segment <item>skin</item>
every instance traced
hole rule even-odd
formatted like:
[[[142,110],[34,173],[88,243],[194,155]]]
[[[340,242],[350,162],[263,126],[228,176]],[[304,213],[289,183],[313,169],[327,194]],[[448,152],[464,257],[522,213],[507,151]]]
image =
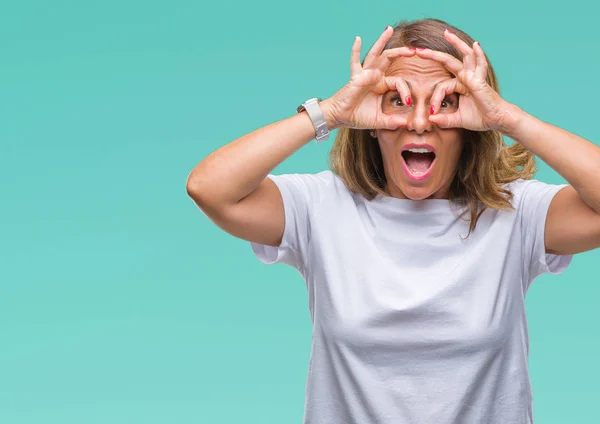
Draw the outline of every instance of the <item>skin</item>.
[[[545,224],[545,252],[557,254],[574,254],[600,248],[600,161],[600,147],[585,139],[551,124],[544,122],[505,100],[487,84],[486,79],[488,64],[481,46],[476,41],[471,47],[447,29],[444,35],[447,41],[455,46],[462,54],[462,61],[442,52],[426,49],[416,50],[417,57],[437,61],[456,76],[437,85],[431,101],[435,111],[439,110],[438,103],[442,97],[452,93],[460,93],[459,109],[452,113],[436,113],[429,116],[429,120],[442,128],[463,128],[476,131],[497,130],[519,143],[541,159],[566,180],[570,184],[555,195],[551,202]]]
[[[402,99],[398,91],[390,91],[382,97],[382,112],[388,115],[400,115],[406,119],[406,125],[394,130],[378,129],[376,134],[382,155],[387,182],[386,191],[394,197],[416,200],[429,199],[448,199],[449,188],[457,169],[457,165],[463,148],[463,130],[459,128],[441,128],[429,120],[432,95],[437,84],[446,80],[452,76],[444,66],[437,61],[415,57],[399,57],[391,65],[385,75],[402,78],[410,90],[410,100],[406,98]],[[403,167],[402,148],[410,143],[419,144],[427,143],[435,149],[436,157],[432,172],[424,181],[412,181],[405,172]],[[458,108],[458,94],[451,93],[440,102],[439,113],[444,114],[456,112]]]
[[[600,248],[600,147],[585,139],[567,131],[542,121],[503,99],[486,81],[488,64],[479,42],[469,45],[446,29],[444,38],[461,53],[462,61],[446,53],[425,49],[411,49],[412,54],[399,48],[393,58],[390,52],[382,54],[383,47],[392,34],[387,28],[366,57],[364,69],[359,63],[360,39],[355,40],[351,61],[352,79],[359,88],[377,80],[377,72],[385,71],[385,76],[373,94],[384,93],[381,103],[381,114],[376,115],[372,125],[366,117],[372,116],[366,111],[372,107],[368,102],[355,110],[353,116],[363,118],[350,121],[368,125],[375,130],[381,150],[388,184],[387,191],[392,196],[412,199],[447,198],[448,185],[456,171],[456,166],[462,147],[459,130],[464,129],[474,131],[496,130],[513,139],[541,159],[566,180],[570,184],[556,195],[551,202],[545,224],[545,252],[557,254],[574,254]],[[426,142],[430,143],[436,148],[440,162],[427,179],[417,183],[407,178],[402,167],[400,149],[408,143]],[[348,91],[345,96],[349,105],[360,96]],[[458,109],[449,101],[454,96],[459,98]],[[427,116],[427,102],[434,110]],[[447,71],[445,80],[439,81],[444,75],[442,68]],[[432,93],[431,84],[438,82]],[[395,65],[386,68],[386,61]],[[404,102],[397,100],[398,95]],[[407,101],[411,97],[411,106]]]

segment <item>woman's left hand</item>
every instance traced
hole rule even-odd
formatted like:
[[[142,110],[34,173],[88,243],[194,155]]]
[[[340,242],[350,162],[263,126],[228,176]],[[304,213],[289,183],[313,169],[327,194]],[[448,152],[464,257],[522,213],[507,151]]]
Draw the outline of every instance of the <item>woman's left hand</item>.
[[[434,60],[444,65],[456,78],[450,78],[438,84],[432,95],[430,102],[432,113],[429,117],[430,121],[442,128],[463,128],[475,131],[483,131],[492,130],[505,131],[510,123],[512,105],[504,100],[486,81],[488,65],[485,55],[477,41],[471,47],[452,32],[446,30],[444,34],[447,41],[457,48],[463,58],[463,62],[449,54],[429,49],[415,49],[418,57]],[[437,114],[445,97],[453,93],[459,93],[459,108],[453,113],[445,113]]]

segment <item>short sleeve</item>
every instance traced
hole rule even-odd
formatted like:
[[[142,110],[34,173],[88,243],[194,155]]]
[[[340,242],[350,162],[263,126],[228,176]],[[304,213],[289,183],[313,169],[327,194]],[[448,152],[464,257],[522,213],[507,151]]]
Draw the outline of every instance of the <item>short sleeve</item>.
[[[250,242],[253,252],[260,261],[266,264],[285,263],[303,272],[306,264],[307,250],[310,242],[312,218],[317,211],[319,206],[332,179],[332,171],[324,171],[316,174],[287,174],[277,175],[269,174],[268,177],[275,183],[279,190],[283,201],[285,220],[284,232],[281,244],[277,247],[254,242]]]
[[[523,180],[520,187],[518,212],[520,216],[521,231],[523,244],[524,281],[527,289],[536,278],[545,273],[560,274],[568,267],[574,255],[558,255],[546,253],[545,244],[545,229],[546,219],[551,202],[555,195],[563,188],[567,187],[567,184],[557,185],[544,183],[536,180]]]

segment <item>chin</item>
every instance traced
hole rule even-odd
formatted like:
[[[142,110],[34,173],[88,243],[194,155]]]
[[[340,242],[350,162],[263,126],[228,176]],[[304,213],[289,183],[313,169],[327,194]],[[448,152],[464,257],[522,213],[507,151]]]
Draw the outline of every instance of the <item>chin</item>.
[[[408,199],[413,200],[423,200],[428,198],[434,195],[436,191],[428,184],[424,186],[417,186],[410,184],[404,184],[401,189],[403,193]]]

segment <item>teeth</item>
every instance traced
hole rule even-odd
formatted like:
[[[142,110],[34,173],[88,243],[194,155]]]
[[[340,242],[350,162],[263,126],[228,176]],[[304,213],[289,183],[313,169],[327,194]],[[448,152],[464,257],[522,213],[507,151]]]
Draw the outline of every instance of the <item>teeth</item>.
[[[430,153],[430,150],[429,150],[425,148],[411,148],[407,150],[414,153]]]

